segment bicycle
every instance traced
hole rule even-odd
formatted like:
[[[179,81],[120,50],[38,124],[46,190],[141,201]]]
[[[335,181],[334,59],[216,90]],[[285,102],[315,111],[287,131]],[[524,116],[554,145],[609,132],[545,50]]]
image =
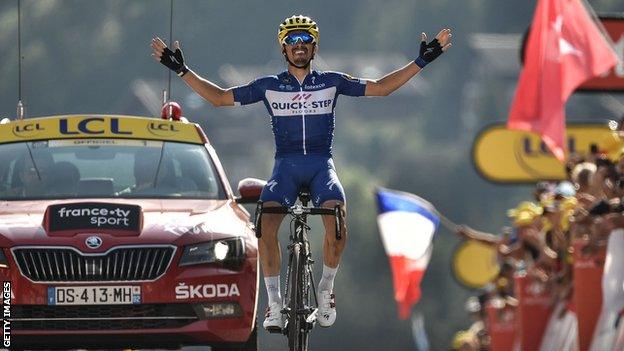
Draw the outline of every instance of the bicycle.
[[[308,233],[311,229],[307,224],[307,215],[334,215],[336,220],[336,239],[341,241],[343,218],[339,204],[332,208],[325,208],[307,207],[310,200],[310,192],[306,189],[302,189],[298,196],[300,203],[290,207],[269,207],[263,208],[261,200],[257,205],[254,222],[257,237],[261,238],[261,217],[263,213],[280,214],[291,214],[291,220],[288,250],[289,254],[289,259],[282,313],[287,315],[285,326],[281,331],[277,330],[269,332],[281,333],[287,336],[290,351],[306,351],[308,347],[309,334],[315,324],[318,311],[318,302],[312,269],[314,264],[308,239]],[[312,290],[314,302],[310,301],[310,289]]]

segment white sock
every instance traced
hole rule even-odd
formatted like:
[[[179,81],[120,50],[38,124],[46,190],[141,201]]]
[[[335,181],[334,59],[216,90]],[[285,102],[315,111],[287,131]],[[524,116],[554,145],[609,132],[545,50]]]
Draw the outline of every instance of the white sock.
[[[276,276],[266,277],[264,278],[268,297],[269,305],[276,302],[281,304],[280,281],[280,276],[278,275]]]
[[[318,291],[333,291],[334,281],[334,279],[337,273],[338,269],[338,267],[334,268],[327,267],[324,263],[323,267],[323,271],[321,279],[318,286]]]

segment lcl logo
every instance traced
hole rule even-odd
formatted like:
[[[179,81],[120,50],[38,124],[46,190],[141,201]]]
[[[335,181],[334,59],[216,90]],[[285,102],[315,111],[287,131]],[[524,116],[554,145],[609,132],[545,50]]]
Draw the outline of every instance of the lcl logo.
[[[19,137],[32,137],[45,130],[40,124],[41,123],[26,123],[24,124],[16,125],[13,129],[13,134]]]
[[[66,135],[71,135],[86,134],[90,135],[109,134],[107,133],[118,135],[132,135],[133,133],[128,130],[122,130],[120,126],[120,121],[116,118],[111,118],[107,120],[103,118],[86,118],[79,121],[75,127],[70,126],[68,119],[63,118],[59,120],[59,133]]]
[[[171,136],[178,132],[180,132],[179,131],[174,124],[170,123],[162,122],[159,123],[155,122],[150,122],[152,123],[149,123],[147,128],[150,133],[154,135],[164,137]]]

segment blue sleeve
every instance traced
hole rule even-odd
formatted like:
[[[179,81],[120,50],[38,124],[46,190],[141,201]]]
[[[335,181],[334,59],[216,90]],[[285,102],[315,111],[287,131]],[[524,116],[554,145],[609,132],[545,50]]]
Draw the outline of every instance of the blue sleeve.
[[[340,94],[350,96],[355,96],[357,97],[365,95],[366,83],[363,79],[355,78],[347,74],[338,72],[334,72],[336,78],[337,93]]]
[[[264,97],[264,93],[265,89],[263,89],[262,79],[257,79],[252,81],[246,85],[238,86],[232,89],[235,103],[235,105],[245,105],[255,103],[261,101]]]

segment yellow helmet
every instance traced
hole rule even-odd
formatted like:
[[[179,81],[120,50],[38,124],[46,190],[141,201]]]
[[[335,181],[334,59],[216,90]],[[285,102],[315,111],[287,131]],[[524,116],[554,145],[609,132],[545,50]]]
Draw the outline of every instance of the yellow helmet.
[[[318,44],[319,38],[319,30],[316,22],[307,16],[299,15],[294,15],[288,18],[287,18],[279,25],[277,38],[279,43],[282,44],[284,39],[289,32],[294,31],[305,31],[312,35]]]
[[[514,225],[520,226],[524,226],[533,223],[534,219],[543,214],[543,208],[538,206],[534,203],[527,201],[522,201],[516,208],[508,210],[507,213],[508,217],[514,218]]]

